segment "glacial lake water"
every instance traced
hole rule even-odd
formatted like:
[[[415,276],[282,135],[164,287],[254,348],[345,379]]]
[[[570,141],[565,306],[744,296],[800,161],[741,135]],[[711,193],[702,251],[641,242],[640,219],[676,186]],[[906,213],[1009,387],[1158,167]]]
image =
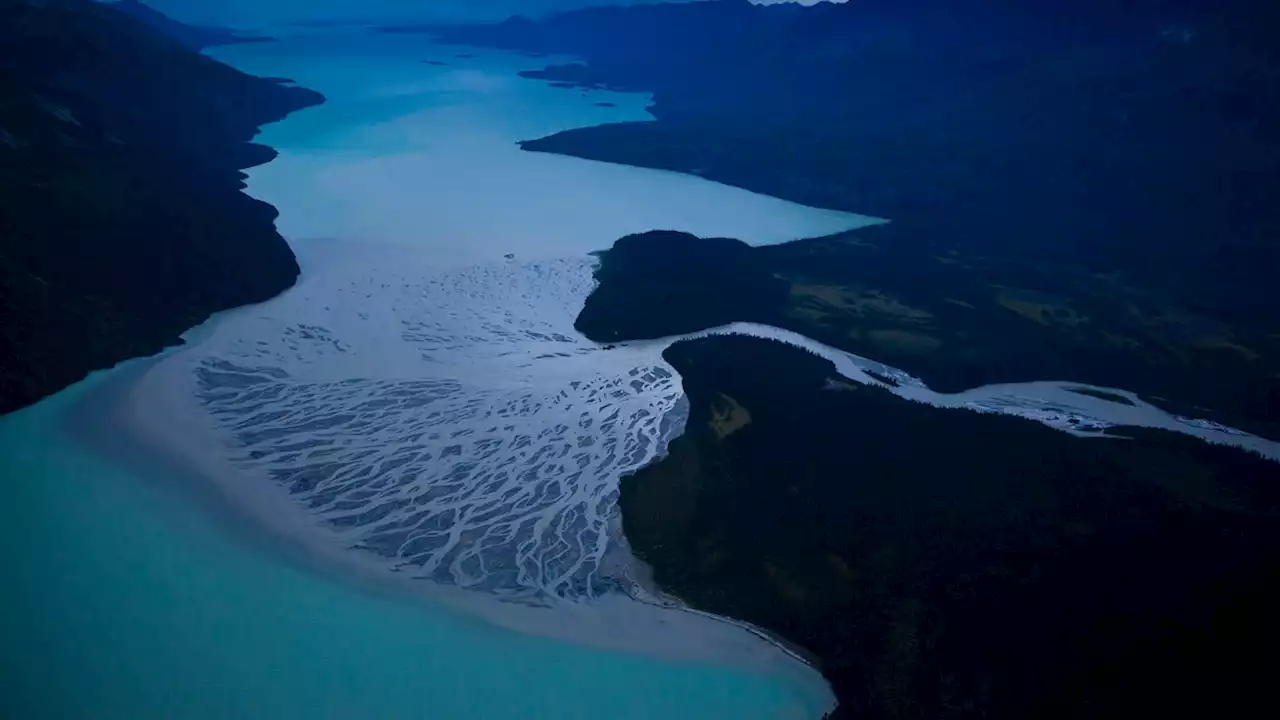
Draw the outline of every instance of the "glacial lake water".
[[[330,101],[265,129],[259,140],[280,150],[278,160],[250,171],[249,192],[281,209],[279,224],[305,269],[297,287],[268,303],[226,313],[195,331],[183,349],[97,376],[28,410],[0,419],[0,470],[11,494],[4,508],[6,590],[1,625],[4,717],[813,718],[832,701],[821,678],[745,630],[698,616],[639,603],[622,591],[643,586],[617,527],[616,476],[652,460],[681,425],[680,383],[660,357],[665,341],[601,347],[573,333],[572,322],[592,284],[592,252],[627,233],[659,228],[773,243],[847,229],[870,219],[797,205],[685,176],[520,151],[515,142],[574,126],[644,118],[644,96],[559,89],[515,75],[549,62],[485,50],[433,47],[423,38],[335,30],[215,50],[215,56],[254,74],[289,77],[325,93]],[[1064,391],[1061,383],[1027,383],[941,397],[896,371],[767,327],[734,328],[813,347],[856,381],[877,382],[866,370],[900,380],[899,394],[916,400],[1016,414],[1069,430],[1113,420],[1172,427],[1224,442],[1240,435]],[[72,429],[89,406],[174,449],[201,477],[173,478],[107,457]],[[241,528],[189,486],[198,480],[253,522],[285,529],[273,540],[417,587],[448,589],[409,597],[313,568]]]
[[[102,373],[32,408],[0,419],[0,468],[11,497],[2,510],[6,553],[2,659],[4,717],[187,718],[297,717],[566,718],[804,718],[820,716],[832,699],[820,676],[745,630],[684,612],[673,652],[634,651],[629,638],[651,638],[666,616],[630,612],[612,580],[594,572],[616,534],[613,495],[595,479],[648,461],[673,430],[660,423],[679,400],[678,380],[648,365],[660,347],[610,358],[571,335],[572,317],[590,285],[591,252],[621,235],[660,226],[774,242],[852,227],[866,219],[798,206],[688,177],[521,152],[514,141],[578,125],[644,117],[644,97],[559,90],[514,74],[541,61],[482,51],[465,60],[416,38],[321,35],[220,49],[214,54],[251,73],[291,77],[328,95],[331,102],[266,129],[260,139],[282,151],[278,161],[251,171],[249,192],[280,207],[280,228],[295,246],[305,269],[299,287],[273,302],[226,313],[192,335],[192,345],[154,361]],[[73,430],[88,404],[122,402],[147,422],[211,437],[175,439],[227,457],[230,481],[215,490],[249,506],[271,481],[272,448],[259,447],[251,464],[234,454],[255,441],[220,432],[242,423],[227,388],[282,389],[244,383],[219,384],[219,376],[260,374],[289,380],[280,401],[297,401],[303,422],[257,433],[271,447],[327,426],[318,438],[351,455],[352,468],[370,467],[369,449],[391,453],[439,426],[536,445],[583,411],[550,408],[562,390],[597,383],[625,411],[591,449],[573,481],[555,464],[507,480],[530,489],[506,526],[476,517],[493,486],[471,488],[443,501],[473,550],[460,559],[422,542],[418,555],[401,543],[392,572],[493,597],[546,591],[562,605],[542,609],[583,643],[510,629],[449,604],[363,586],[298,563],[208,506],[206,491],[188,492],[190,483],[108,457]],[[485,437],[423,442],[443,463],[423,452],[409,460],[427,487],[470,457],[483,466]],[[329,413],[405,392],[448,407],[397,406],[355,429],[324,422]],[[504,428],[478,427],[473,409],[514,403]],[[300,521],[324,520],[318,533],[344,527],[314,503],[298,503]],[[345,537],[377,561],[384,548],[358,533],[359,523]],[[753,654],[782,660],[717,662],[718,657]],[[144,377],[135,389],[118,386],[123,373]],[[520,370],[543,355],[554,362]],[[708,650],[696,647],[705,625]]]
[[[0,418],[0,456],[8,500],[0,507],[6,586],[0,606],[0,671],[4,688],[0,714],[7,718],[443,718],[621,718],[812,717],[822,694],[791,679],[759,676],[702,663],[682,663],[567,644],[515,632],[425,603],[412,603],[321,577],[242,540],[192,499],[86,451],[64,432],[66,412],[108,378],[104,373],[25,411]]]

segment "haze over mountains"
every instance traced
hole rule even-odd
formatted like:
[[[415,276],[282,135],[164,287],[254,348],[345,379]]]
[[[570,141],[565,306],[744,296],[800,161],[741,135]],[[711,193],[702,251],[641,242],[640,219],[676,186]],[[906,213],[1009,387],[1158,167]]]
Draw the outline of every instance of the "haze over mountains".
[[[171,16],[189,22],[216,23],[234,26],[252,26],[266,23],[342,19],[379,21],[398,20],[441,21],[488,21],[499,20],[514,14],[534,15],[591,6],[630,4],[624,0],[371,0],[364,2],[353,0],[277,0],[270,2],[255,0],[222,0],[218,3],[199,0],[152,0],[149,4]],[[784,0],[756,0],[761,4],[773,4]],[[823,0],[802,0],[802,4],[812,4]]]

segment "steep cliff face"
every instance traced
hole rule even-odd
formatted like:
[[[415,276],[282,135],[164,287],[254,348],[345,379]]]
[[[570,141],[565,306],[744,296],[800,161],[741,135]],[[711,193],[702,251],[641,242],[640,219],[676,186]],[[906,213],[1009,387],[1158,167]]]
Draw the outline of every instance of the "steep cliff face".
[[[178,341],[179,334],[216,311],[267,299],[293,284],[299,269],[288,246],[274,228],[275,209],[243,194],[242,169],[271,160],[272,149],[250,143],[259,126],[324,100],[320,94],[243,74],[191,50],[133,18],[87,0],[0,0],[0,279],[0,413],[14,410],[123,359],[152,353]]]

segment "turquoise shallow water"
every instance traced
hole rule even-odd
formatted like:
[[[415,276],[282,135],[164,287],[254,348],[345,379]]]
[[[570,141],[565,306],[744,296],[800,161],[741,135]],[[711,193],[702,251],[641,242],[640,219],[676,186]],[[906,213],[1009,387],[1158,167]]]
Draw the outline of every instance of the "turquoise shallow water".
[[[401,718],[744,718],[815,717],[821,711],[789,681],[733,670],[602,651],[514,633],[431,605],[398,600],[325,579],[250,545],[183,494],[139,476],[80,447],[60,427],[63,413],[105,376],[99,375],[30,409],[0,419],[0,472],[7,494],[0,523],[4,546],[0,718]]]
[[[208,506],[208,492],[189,492],[191,479],[135,470],[100,455],[66,430],[68,415],[100,401],[94,391],[128,369],[105,372],[20,413],[0,418],[0,481],[7,492],[0,511],[4,582],[0,603],[0,717],[125,719],[282,718],[810,718],[819,716],[831,697],[814,672],[773,675],[584,647],[503,629],[429,601],[395,597],[307,570]],[[441,69],[423,64],[420,58],[451,55],[409,39],[357,35],[225,48],[219,54],[252,73],[292,76],[329,94],[330,102],[267,128],[260,139],[282,150],[279,160],[253,170],[249,189],[281,209],[281,228],[292,241],[336,237],[351,242],[399,242],[443,263],[500,259],[515,247],[523,256],[580,256],[627,232],[670,225],[732,236],[752,229],[775,241],[849,223],[845,215],[807,209],[690,178],[518,151],[515,140],[578,125],[643,117],[642,97],[564,93],[514,76],[536,61],[498,54]],[[618,103],[612,110],[593,105],[605,96]]]

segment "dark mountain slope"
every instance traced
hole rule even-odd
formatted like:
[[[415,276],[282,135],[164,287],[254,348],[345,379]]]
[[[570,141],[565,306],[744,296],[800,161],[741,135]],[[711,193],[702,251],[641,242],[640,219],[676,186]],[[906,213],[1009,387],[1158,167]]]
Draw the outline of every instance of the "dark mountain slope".
[[[933,407],[895,397],[883,389],[844,382],[828,361],[795,347],[761,339],[721,336],[674,344],[663,355],[680,374],[690,407],[684,435],[673,442],[667,457],[621,481],[623,529],[633,550],[653,567],[658,584],[696,607],[756,623],[813,652],[839,698],[841,718],[1016,718],[1249,717],[1271,692],[1270,665],[1262,658],[1280,638],[1272,607],[1280,598],[1280,495],[1275,464],[1246,452],[1160,431],[1118,428],[1128,440],[1078,438],[1020,418]]]
[[[194,49],[201,49],[212,46],[251,42],[270,42],[273,38],[260,36],[244,35],[234,29],[212,26],[191,25],[176,21],[139,0],[119,0],[111,4],[112,8],[137,19],[158,31]]]
[[[199,54],[112,8],[83,0],[0,0],[0,243],[0,412],[16,409],[121,360],[158,351],[213,312],[269,298],[291,285],[299,271],[290,249],[274,228],[275,209],[243,194],[240,170],[272,159],[272,149],[250,143],[259,126],[323,100],[317,93],[251,77]]]
[[[574,53],[587,61],[528,73],[532,77],[653,92],[655,121],[580,128],[524,143],[524,148],[685,172],[806,204],[889,217],[895,222],[848,239],[876,258],[868,263],[844,246],[815,283],[883,289],[900,298],[929,287],[966,288],[963,303],[977,304],[968,296],[1005,299],[1006,316],[983,329],[1003,332],[1004,362],[977,361],[963,337],[973,323],[938,312],[942,332],[959,339],[939,350],[937,362],[907,358],[900,366],[951,389],[1018,378],[1113,376],[1114,363],[1040,363],[1061,345],[1110,343],[1107,355],[1141,354],[1139,365],[1158,365],[1156,395],[1180,394],[1180,409],[1274,434],[1280,426],[1280,298],[1271,288],[1280,260],[1280,101],[1280,7],[1259,1],[1156,0],[1020,3],[1013,0],[862,2],[810,7],[751,5],[743,0],[590,10],[487,26],[436,29],[447,40],[546,53]],[[1032,304],[1089,308],[1085,323],[1053,323],[1029,311]],[[896,362],[840,328],[830,343]]]
[[[629,123],[572,130],[524,144],[525,148],[688,172],[808,204],[914,221],[930,219],[953,243],[1054,258],[1069,254],[1165,288],[1179,287],[1193,267],[1195,290],[1231,312],[1276,311],[1275,301],[1256,292],[1262,262],[1278,262],[1279,210],[1265,200],[1280,184],[1280,63],[1277,10],[1256,0],[1208,4],[1187,0],[1029,4],[995,0],[962,4],[939,1],[755,7],[743,0],[718,2],[583,10],[536,20],[514,19],[500,25],[440,29],[444,40],[581,56],[588,65],[553,68],[543,78],[653,91],[655,123]]]
[[[1273,438],[1280,436],[1280,383],[1275,375],[1280,349],[1273,325],[1227,324],[1204,313],[1189,312],[1077,264],[1021,261],[907,244],[920,228],[906,221],[755,249],[738,241],[659,231],[624,237],[600,255],[596,285],[574,324],[587,337],[602,342],[665,337],[744,320],[790,329],[822,342],[911,371],[936,390],[954,392],[985,384],[1056,378],[1127,389],[1144,395],[1171,412],[1215,420]]]

